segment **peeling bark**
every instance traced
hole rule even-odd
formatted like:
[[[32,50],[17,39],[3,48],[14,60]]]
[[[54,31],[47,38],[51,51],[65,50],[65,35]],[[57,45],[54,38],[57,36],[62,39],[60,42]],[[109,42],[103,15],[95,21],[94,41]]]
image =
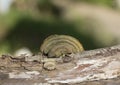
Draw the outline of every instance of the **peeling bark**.
[[[104,48],[87,51],[80,53],[68,55],[72,58],[72,61],[67,63],[59,62],[60,59],[55,60],[57,61],[56,66],[57,66],[55,70],[51,71],[44,70],[42,66],[43,64],[38,61],[25,61],[25,57],[19,58],[13,58],[13,56],[5,55],[0,58],[0,85],[61,85],[65,84],[72,85],[74,82],[74,85],[108,85],[108,84],[112,85],[116,85],[120,84],[120,78],[119,80],[120,72],[120,45],[117,45],[115,46]]]

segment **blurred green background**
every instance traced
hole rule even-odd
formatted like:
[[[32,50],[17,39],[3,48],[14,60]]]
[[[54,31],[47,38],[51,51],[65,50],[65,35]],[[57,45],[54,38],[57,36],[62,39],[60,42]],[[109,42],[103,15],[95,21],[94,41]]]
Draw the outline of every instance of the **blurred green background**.
[[[119,23],[120,25],[119,19],[120,21],[119,4],[119,0],[14,0],[10,6],[9,5],[9,10],[5,11],[6,12],[0,11],[0,54],[9,53],[13,53],[17,50],[23,47],[25,47],[29,48],[32,52],[36,53],[40,51],[39,50],[41,44],[46,37],[52,34],[63,34],[70,35],[80,40],[86,50],[94,49],[104,47],[115,45],[120,43],[120,37],[119,39],[120,33],[120,28]]]

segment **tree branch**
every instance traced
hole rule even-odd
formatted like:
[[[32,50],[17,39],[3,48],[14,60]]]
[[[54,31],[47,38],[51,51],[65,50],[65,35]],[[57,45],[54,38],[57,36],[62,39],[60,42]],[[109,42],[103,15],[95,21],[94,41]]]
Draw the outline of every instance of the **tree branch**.
[[[25,61],[25,57],[19,58],[13,58],[13,56],[5,55],[1,56],[0,61],[0,85],[51,85],[50,83],[54,83],[52,85],[61,85],[64,83],[65,83],[69,84],[74,83],[74,85],[98,85],[96,84],[103,85],[107,85],[112,83],[112,84],[116,85],[120,84],[119,75],[120,77],[120,45],[117,45],[115,46],[104,48],[87,51],[85,51],[81,53],[73,54],[72,54],[68,56],[72,58],[72,61],[67,63],[64,63],[58,62],[59,60],[58,58],[56,65],[56,69],[52,71],[48,71],[44,69],[43,68],[43,64],[37,61]],[[32,57],[34,57],[33,55]],[[105,80],[106,79],[108,80]],[[98,81],[95,81],[96,80]]]

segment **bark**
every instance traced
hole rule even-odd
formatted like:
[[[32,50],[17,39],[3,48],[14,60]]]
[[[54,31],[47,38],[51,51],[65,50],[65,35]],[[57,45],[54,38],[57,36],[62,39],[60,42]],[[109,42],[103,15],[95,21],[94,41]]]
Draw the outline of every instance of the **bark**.
[[[71,84],[78,85],[119,85],[120,83],[120,78],[119,80],[120,72],[120,45],[117,45],[115,46],[104,48],[87,51],[81,52],[83,53],[72,54],[67,57],[72,59],[71,60],[70,62],[64,62],[64,60],[65,58],[56,59],[56,69],[51,71],[46,71],[48,70],[43,69],[43,63],[42,63],[38,61],[26,61],[25,58],[27,56],[23,56],[19,58],[14,58],[13,56],[7,55],[2,55],[0,59],[0,85],[73,85]]]

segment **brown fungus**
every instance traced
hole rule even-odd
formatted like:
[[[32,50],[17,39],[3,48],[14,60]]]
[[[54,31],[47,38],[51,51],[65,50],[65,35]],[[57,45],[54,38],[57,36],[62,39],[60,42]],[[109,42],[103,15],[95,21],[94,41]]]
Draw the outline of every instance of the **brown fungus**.
[[[46,56],[50,58],[55,57],[55,58],[68,54],[80,52],[84,50],[82,44],[75,38],[71,36],[65,35],[52,35],[48,37],[44,40],[44,41],[40,48],[40,50],[43,54],[48,55]]]

